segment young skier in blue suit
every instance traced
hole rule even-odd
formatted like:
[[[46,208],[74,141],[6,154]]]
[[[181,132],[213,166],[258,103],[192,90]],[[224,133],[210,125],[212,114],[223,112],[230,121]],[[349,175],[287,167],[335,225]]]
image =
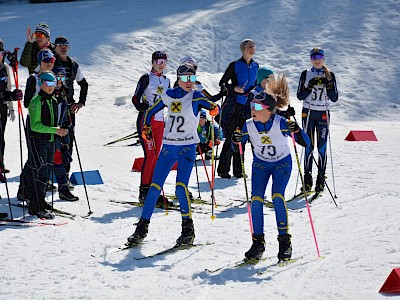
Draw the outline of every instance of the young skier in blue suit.
[[[166,106],[168,110],[163,137],[163,145],[156,164],[152,181],[147,196],[145,200],[141,218],[134,233],[128,237],[128,244],[132,246],[139,245],[147,235],[149,223],[157,200],[164,183],[173,165],[178,162],[176,182],[176,194],[178,198],[180,206],[182,221],[182,232],[180,237],[176,240],[177,245],[188,245],[193,244],[195,236],[191,210],[190,199],[187,186],[194,163],[196,155],[196,146],[199,141],[197,131],[200,109],[204,108],[209,110],[210,115],[214,116],[219,113],[219,107],[210,101],[200,92],[193,90],[196,79],[196,71],[193,65],[185,64],[178,67],[177,74],[179,79],[177,88],[167,90],[145,113],[143,130],[142,134],[145,139],[151,140],[152,136],[150,124],[152,116]]]
[[[288,232],[289,228],[288,217],[285,201],[285,190],[291,174],[292,162],[288,139],[293,133],[297,142],[303,146],[308,146],[310,141],[307,135],[301,130],[296,122],[290,121],[274,113],[276,107],[281,108],[289,104],[289,95],[287,83],[284,77],[280,76],[277,80],[270,83],[268,93],[262,92],[256,95],[250,104],[252,118],[246,121],[242,129],[234,132],[232,140],[236,152],[240,142],[243,146],[249,139],[253,147],[252,182],[252,188],[251,209],[253,229],[253,243],[250,249],[245,254],[245,260],[259,260],[265,250],[263,215],[264,194],[271,175],[272,177],[272,199],[275,211],[278,233],[279,249],[278,256],[279,260],[289,259],[292,255],[291,236]]]

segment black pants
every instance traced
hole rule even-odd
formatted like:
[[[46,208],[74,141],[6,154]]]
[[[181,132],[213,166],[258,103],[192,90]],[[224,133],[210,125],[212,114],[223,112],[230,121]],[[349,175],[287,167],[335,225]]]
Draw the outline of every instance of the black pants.
[[[34,213],[38,211],[43,211],[45,207],[46,184],[51,171],[54,157],[54,142],[37,141],[31,137],[28,155],[28,159],[21,174],[21,178],[24,185],[24,196],[31,201],[29,201],[30,210]]]
[[[229,122],[224,130],[224,134],[226,139],[223,145],[219,160],[218,168],[217,170],[218,174],[225,173],[229,173],[232,157],[233,159],[233,175],[238,177],[242,176],[242,170],[240,157],[240,153],[233,151],[231,143],[232,136],[234,131],[238,128],[241,130],[245,122],[244,113],[245,115],[245,106],[238,104],[236,104],[234,113]],[[244,152],[244,146],[243,148],[243,154]]]
[[[7,104],[3,103],[1,103],[0,106],[0,127],[1,125],[0,132],[0,168],[4,168],[4,162],[3,164],[5,145],[5,140],[4,135],[5,137],[5,131],[7,120],[7,115],[8,111]]]

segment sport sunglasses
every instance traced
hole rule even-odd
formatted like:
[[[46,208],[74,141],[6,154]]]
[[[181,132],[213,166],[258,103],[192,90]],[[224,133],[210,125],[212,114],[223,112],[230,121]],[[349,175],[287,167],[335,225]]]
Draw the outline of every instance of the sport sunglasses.
[[[187,81],[194,82],[196,81],[196,75],[180,75],[179,78],[184,82],[189,82]]]
[[[256,110],[256,111],[260,111],[264,109],[268,109],[269,107],[270,106],[257,102],[250,102],[250,108]]]
[[[53,57],[50,58],[46,57],[42,59],[43,62],[48,63],[54,63],[55,62],[55,58]]]
[[[41,33],[35,32],[33,35],[34,38],[44,38],[47,36],[43,33]]]
[[[324,59],[324,55],[322,54],[312,54],[311,56],[311,60],[320,60]]]

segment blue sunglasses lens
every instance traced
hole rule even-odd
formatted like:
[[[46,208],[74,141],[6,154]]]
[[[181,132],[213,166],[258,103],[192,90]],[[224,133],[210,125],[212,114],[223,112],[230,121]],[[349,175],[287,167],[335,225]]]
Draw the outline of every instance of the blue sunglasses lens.
[[[256,111],[260,111],[264,109],[263,105],[260,103],[251,102],[250,105],[251,109],[255,109]]]
[[[311,57],[312,60],[319,60],[324,59],[324,55],[322,54],[312,54]]]
[[[65,77],[57,77],[55,78],[59,81],[62,80],[60,81],[65,81]]]
[[[55,86],[56,85],[56,81],[45,81],[44,83],[49,87]]]
[[[181,75],[180,78],[183,82],[189,82],[187,81],[194,82],[196,81],[196,75]]]

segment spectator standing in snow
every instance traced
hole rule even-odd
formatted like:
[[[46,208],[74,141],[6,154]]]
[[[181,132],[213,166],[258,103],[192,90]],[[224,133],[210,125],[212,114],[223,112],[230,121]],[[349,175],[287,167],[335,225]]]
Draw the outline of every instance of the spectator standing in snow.
[[[161,51],[157,51],[152,54],[152,67],[151,71],[145,74],[139,79],[132,101],[135,107],[139,112],[136,124],[137,132],[141,134],[144,124],[144,112],[158,101],[163,93],[170,87],[170,81],[163,73],[167,66],[168,61],[166,52]],[[139,189],[139,202],[143,203],[146,197],[150,187],[157,158],[161,148],[164,128],[164,110],[159,110],[152,118],[150,122],[151,129],[153,133],[153,138],[151,141],[145,140],[140,134],[139,137],[144,153],[144,162],[142,166],[141,177],[141,181]],[[164,203],[164,198],[161,194],[157,202],[161,204]]]
[[[37,59],[39,51],[43,49],[48,49],[53,52],[55,51],[55,47],[50,41],[50,30],[49,26],[45,23],[41,21],[35,28],[34,32],[32,34],[30,26],[27,27],[27,41],[22,52],[20,60],[20,64],[28,68],[29,74],[33,74],[36,68],[41,62]]]
[[[244,123],[250,116],[249,102],[246,100],[249,93],[256,85],[256,77],[259,66],[253,59],[256,50],[256,46],[253,40],[249,39],[244,39],[239,46],[242,53],[242,57],[238,60],[230,63],[227,69],[220,80],[221,89],[227,88],[228,94],[223,106],[220,124],[224,131],[224,135],[228,141],[231,140],[232,135],[236,128],[242,128]],[[242,169],[239,154],[233,152],[229,142],[223,145],[217,170],[218,174],[221,178],[232,178],[229,173],[232,159],[233,156],[233,175],[237,178],[242,178]]]
[[[325,51],[321,48],[317,47],[310,50],[310,60],[313,67],[309,70],[305,70],[301,73],[297,93],[297,98],[303,101],[302,118],[303,124],[303,128],[307,133],[311,140],[310,146],[306,148],[305,152],[304,169],[304,176],[305,190],[310,191],[313,185],[312,170],[314,145],[316,143],[318,151],[318,174],[314,191],[318,193],[324,190],[325,182],[325,175],[327,156],[326,149],[327,145],[330,115],[330,102],[336,102],[338,99],[338,94],[335,76],[329,69],[325,63]]]
[[[54,218],[54,215],[46,210],[45,196],[46,192],[46,183],[53,163],[54,153],[54,141],[55,135],[64,136],[68,134],[68,130],[57,127],[58,116],[57,101],[53,95],[54,90],[57,83],[56,78],[52,72],[43,72],[38,76],[39,84],[42,88],[37,95],[31,100],[28,108],[30,116],[30,150],[28,154],[28,161],[25,165],[26,170],[22,173],[34,175],[30,179],[25,182],[28,194],[28,198],[32,199],[29,203],[29,214],[38,216],[39,218],[50,219]]]
[[[179,87],[167,90],[146,112],[144,118],[143,137],[148,140],[152,139],[151,128],[151,120],[153,115],[167,106],[168,110],[163,137],[163,145],[156,164],[152,181],[148,194],[145,200],[141,218],[134,233],[128,238],[128,242],[131,246],[135,246],[141,243],[148,233],[148,228],[155,204],[165,181],[173,165],[178,162],[175,194],[177,195],[180,206],[182,222],[182,231],[181,235],[177,240],[177,246],[193,244],[195,236],[189,197],[187,186],[194,164],[196,153],[196,145],[200,141],[197,133],[198,119],[198,115],[202,107],[209,110],[212,116],[219,114],[219,109],[217,105],[208,100],[201,92],[193,90],[196,79],[196,71],[193,65],[185,64],[180,66],[177,71],[179,78]]]
[[[72,156],[73,146],[73,141],[75,137],[74,132],[76,121],[76,117],[75,116],[82,107],[85,106],[88,90],[88,84],[85,78],[77,61],[76,61],[69,56],[70,44],[66,37],[60,36],[55,39],[55,49],[57,58],[55,66],[63,66],[66,72],[66,76],[65,83],[68,90],[67,98],[69,109],[69,115],[71,126],[69,127],[69,131],[70,143],[68,149],[71,157]],[[79,99],[77,103],[74,99],[74,81],[76,81],[80,88]],[[70,162],[64,165],[67,173],[67,179],[69,183]]]
[[[250,103],[252,118],[246,121],[241,130],[235,131],[232,136],[233,150],[239,152],[238,147],[240,142],[244,146],[249,139],[253,148],[252,181],[251,211],[253,230],[252,246],[245,254],[245,260],[259,260],[265,250],[263,208],[265,191],[270,178],[272,177],[272,199],[275,211],[279,245],[278,260],[290,259],[292,254],[291,237],[289,233],[289,226],[287,210],[285,202],[285,190],[291,174],[292,162],[288,139],[293,133],[297,142],[303,146],[308,146],[310,142],[308,136],[301,130],[296,122],[287,120],[274,113],[276,107],[281,108],[289,104],[289,93],[286,79],[282,76],[270,84],[268,93],[263,91],[257,94]]]

